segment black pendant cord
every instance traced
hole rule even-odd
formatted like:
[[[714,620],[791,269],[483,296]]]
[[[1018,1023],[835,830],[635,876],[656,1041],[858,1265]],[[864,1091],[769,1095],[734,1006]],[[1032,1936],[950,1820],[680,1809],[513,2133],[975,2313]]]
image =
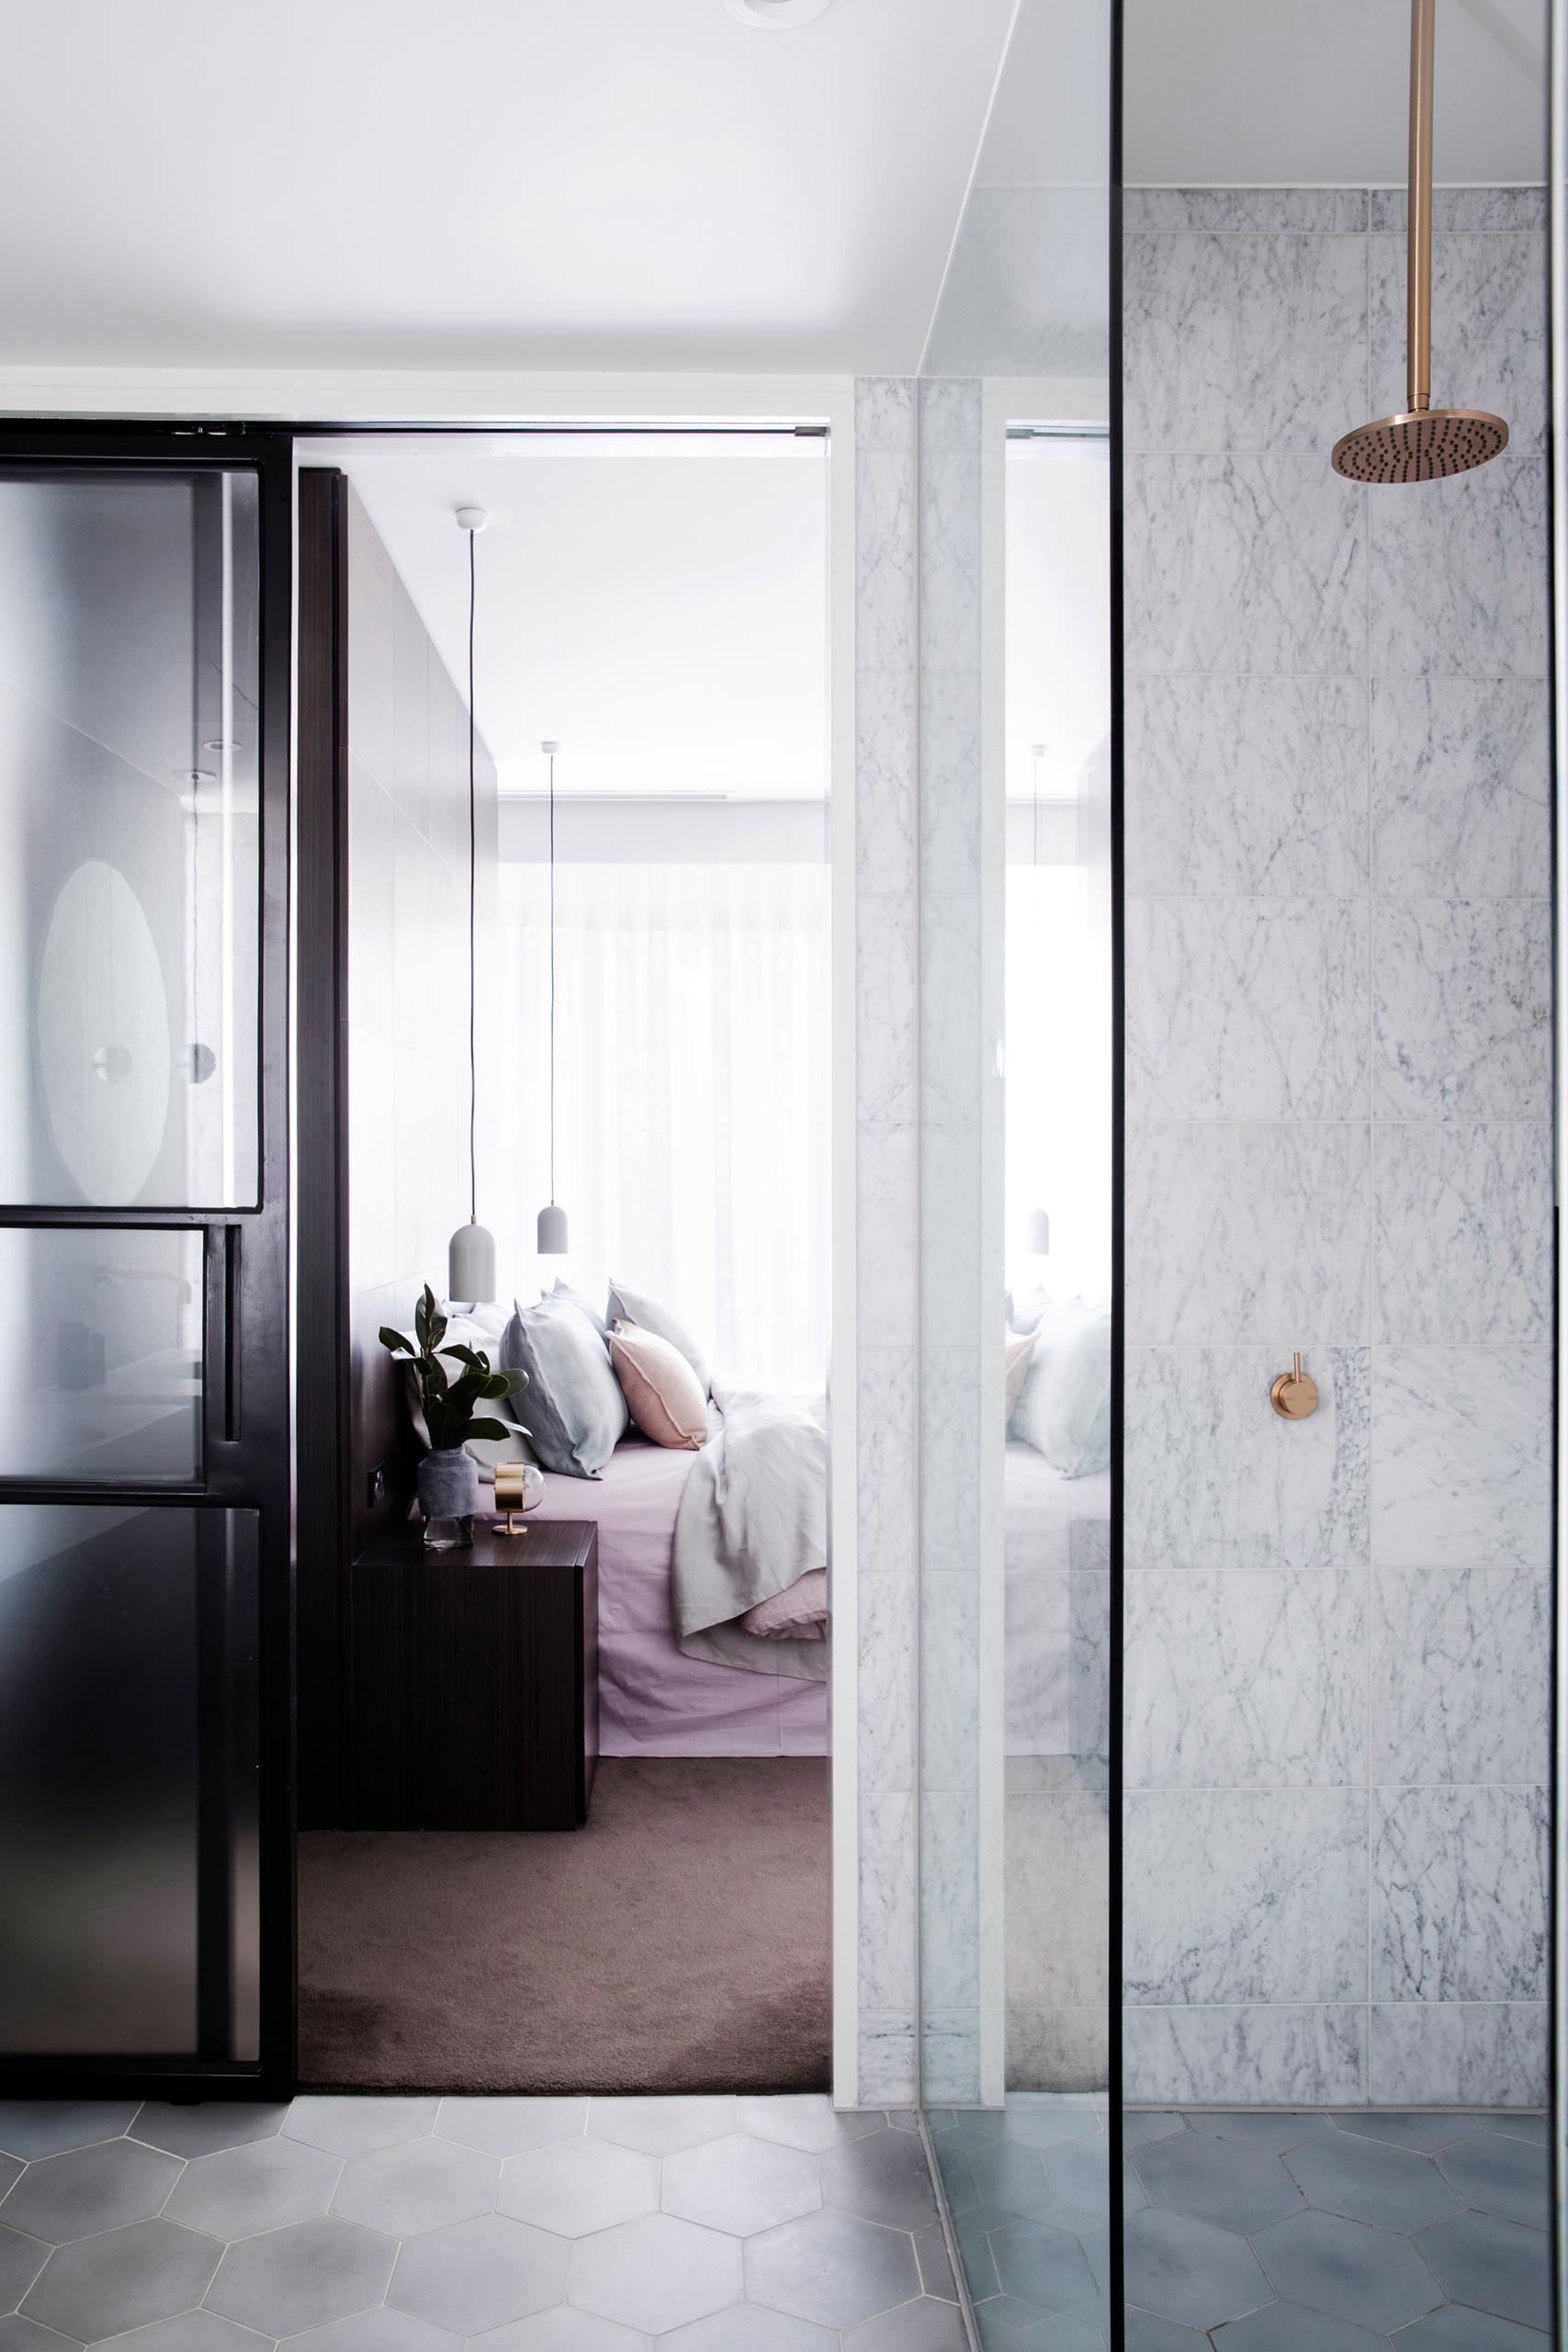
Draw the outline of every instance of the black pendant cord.
[[[550,1204],[555,1204],[556,1076],[556,915],[555,795],[555,753],[549,753],[548,785],[549,967],[549,1185]]]
[[[476,999],[477,827],[476,822],[476,727],[474,708],[476,576],[475,530],[468,530],[470,584],[468,631],[468,776],[470,873],[468,940],[469,983],[468,1049],[470,1069],[469,1155],[470,1159],[470,1222],[477,1224],[476,1112],[477,1108]]]

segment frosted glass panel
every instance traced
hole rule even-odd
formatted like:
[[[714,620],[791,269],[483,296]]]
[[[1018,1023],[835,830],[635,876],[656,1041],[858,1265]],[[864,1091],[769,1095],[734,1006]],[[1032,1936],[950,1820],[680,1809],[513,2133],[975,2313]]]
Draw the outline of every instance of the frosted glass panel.
[[[113,473],[0,474],[0,1200],[36,1204],[245,1206],[257,1199],[258,731],[259,570],[256,482],[250,473]]]

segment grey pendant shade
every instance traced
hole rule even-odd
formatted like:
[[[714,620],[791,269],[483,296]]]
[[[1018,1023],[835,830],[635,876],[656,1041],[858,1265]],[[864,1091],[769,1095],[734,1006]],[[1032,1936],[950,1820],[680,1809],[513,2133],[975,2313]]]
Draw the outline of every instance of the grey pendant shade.
[[[468,793],[469,835],[468,977],[469,982],[468,1038],[470,1096],[468,1150],[470,1171],[470,1217],[452,1234],[448,1247],[447,1296],[450,1301],[472,1304],[492,1301],[495,1295],[495,1246],[492,1235],[477,1221],[477,1165],[476,1144],[477,1068],[475,1044],[477,867],[474,686],[474,648],[476,597],[475,540],[488,519],[483,510],[466,506],[457,511],[457,524],[468,536],[469,602],[468,625]]]
[[[536,1245],[540,1256],[565,1255],[569,1246],[567,1216],[555,1201],[556,1023],[555,806],[555,761],[560,747],[558,741],[547,739],[540,746],[548,762],[548,1035],[549,1203],[537,1213]]]
[[[1025,1220],[1025,1255],[1044,1257],[1050,1255],[1050,1225],[1048,1213],[1042,1207],[1034,1207],[1028,1212]]]

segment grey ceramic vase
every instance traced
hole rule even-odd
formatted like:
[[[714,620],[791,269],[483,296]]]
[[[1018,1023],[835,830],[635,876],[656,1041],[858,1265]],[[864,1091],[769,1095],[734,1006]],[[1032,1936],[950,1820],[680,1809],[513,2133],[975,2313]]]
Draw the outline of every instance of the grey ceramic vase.
[[[425,1527],[426,1549],[446,1549],[472,1546],[472,1522],[479,1505],[479,1465],[462,1447],[429,1451],[420,1462],[417,1476],[417,1498]]]

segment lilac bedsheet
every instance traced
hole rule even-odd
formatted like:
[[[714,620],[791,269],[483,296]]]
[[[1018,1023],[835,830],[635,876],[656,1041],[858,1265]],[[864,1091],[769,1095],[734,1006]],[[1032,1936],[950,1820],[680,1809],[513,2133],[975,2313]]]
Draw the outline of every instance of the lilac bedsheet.
[[[826,1686],[688,1658],[677,1646],[671,1600],[671,1558],[676,1510],[694,1453],[631,1441],[618,1446],[600,1482],[547,1473],[538,1518],[595,1520],[599,1532],[601,1753],[613,1757],[754,1757],[817,1755],[828,1752]]]

